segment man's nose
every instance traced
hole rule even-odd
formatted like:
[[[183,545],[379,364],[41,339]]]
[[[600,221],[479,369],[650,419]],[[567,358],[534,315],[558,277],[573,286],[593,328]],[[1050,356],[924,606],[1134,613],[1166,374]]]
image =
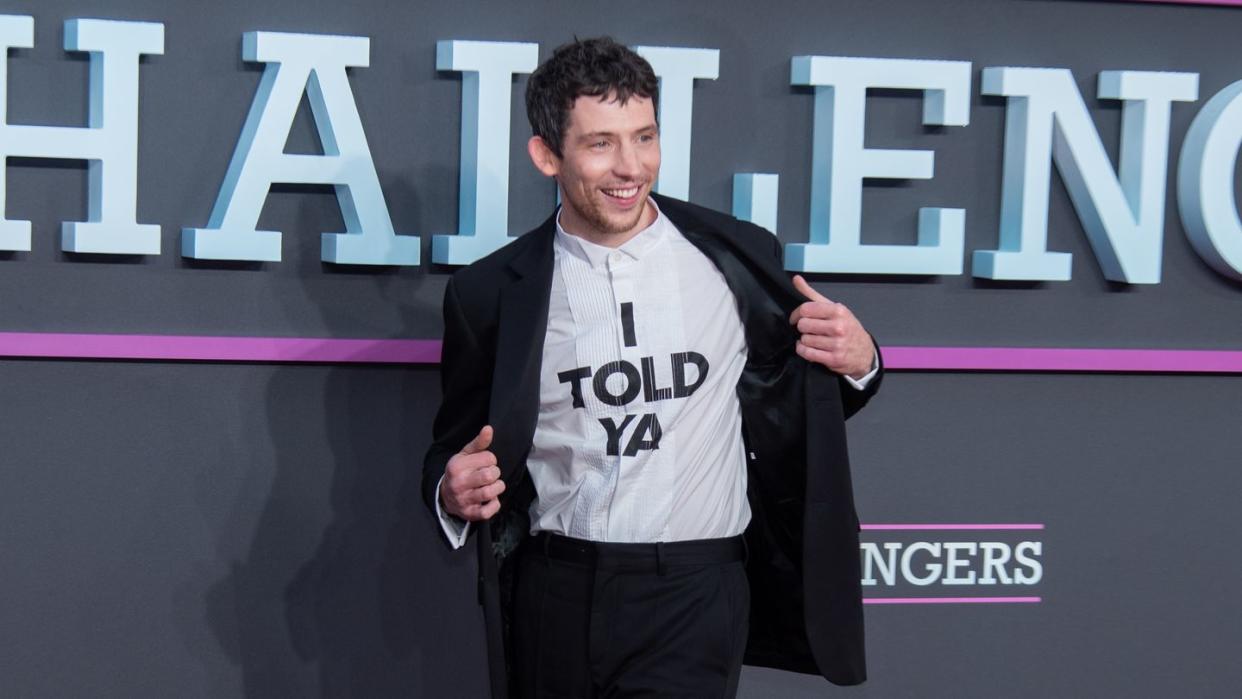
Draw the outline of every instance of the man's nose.
[[[623,144],[618,150],[616,159],[613,166],[614,172],[617,176],[628,178],[636,178],[641,175],[642,169],[638,150],[633,144]]]

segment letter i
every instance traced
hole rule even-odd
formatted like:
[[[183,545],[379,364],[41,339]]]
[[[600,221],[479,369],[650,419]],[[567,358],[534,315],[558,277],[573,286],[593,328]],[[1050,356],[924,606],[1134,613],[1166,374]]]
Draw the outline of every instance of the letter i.
[[[627,347],[634,347],[637,345],[634,321],[633,306],[633,302],[625,302],[620,304],[621,317],[624,339],[624,345]]]

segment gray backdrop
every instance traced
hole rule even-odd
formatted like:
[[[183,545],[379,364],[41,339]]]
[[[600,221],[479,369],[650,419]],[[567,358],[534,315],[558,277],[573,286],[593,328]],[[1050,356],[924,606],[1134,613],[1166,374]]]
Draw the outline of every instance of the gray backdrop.
[[[80,256],[59,251],[59,222],[86,218],[85,163],[10,159],[7,216],[34,221],[32,251],[0,254],[0,331],[404,338],[439,338],[439,304],[448,268],[342,268],[319,262],[319,232],[344,229],[335,198],[327,187],[277,187],[268,200],[260,226],[286,232],[281,263],[210,263],[180,258],[180,227],[205,224],[262,71],[240,59],[241,33],[255,29],[371,36],[371,67],[351,70],[351,82],[396,228],[422,237],[428,261],[431,234],[455,231],[461,77],[434,70],[437,39],[538,41],[542,58],[568,37],[610,33],[625,43],[720,48],[720,78],[696,86],[691,200],[727,211],[733,172],[780,173],[780,238],[806,242],[812,93],[789,85],[789,58],[801,54],[968,60],[974,63],[970,127],[923,128],[917,95],[882,90],[869,101],[868,146],[936,150],[936,179],[871,185],[864,192],[867,242],[913,242],[917,206],[966,207],[968,250],[996,247],[1004,100],[978,95],[980,69],[1004,65],[1072,68],[1112,158],[1117,154],[1120,108],[1094,98],[1096,74],[1109,68],[1199,72],[1201,100],[1173,108],[1170,180],[1187,126],[1207,98],[1242,75],[1236,47],[1242,9],[1031,0],[817,2],[411,3],[270,0],[217,3],[43,0],[6,3],[0,12],[35,16],[36,46],[9,52],[9,123],[85,124],[88,62],[62,50],[63,20],[82,16],[164,22],[166,51],[142,60],[138,220],[163,226],[163,256]],[[417,475],[439,397],[436,367],[25,360],[0,360],[5,408],[0,426],[0,692],[12,697],[479,697],[486,691],[472,556],[449,553],[417,498]],[[864,522],[1039,522],[1043,579],[1033,587],[962,594],[1035,594],[1040,604],[871,605],[867,611],[871,681],[845,691],[811,677],[748,668],[741,693],[748,697],[1230,696],[1241,681],[1235,501],[1242,492],[1236,445],[1241,377],[1229,375],[1125,375],[893,372],[876,402],[849,424],[860,514]],[[1235,349],[1242,343],[1242,286],[1212,272],[1189,248],[1169,193],[1162,284],[1135,288],[1105,281],[1055,173],[1049,215],[1050,249],[1074,253],[1074,280],[1067,283],[994,283],[970,278],[815,277],[818,287],[851,306],[883,344],[978,345]],[[515,80],[510,219],[515,235],[547,216],[555,190],[525,162],[521,78]],[[288,149],[314,153],[317,143],[305,104]],[[868,532],[868,541],[911,540]]]

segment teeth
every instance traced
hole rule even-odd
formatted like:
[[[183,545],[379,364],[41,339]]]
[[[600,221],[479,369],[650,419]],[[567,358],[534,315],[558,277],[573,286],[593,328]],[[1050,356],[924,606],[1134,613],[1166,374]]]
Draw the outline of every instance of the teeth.
[[[629,198],[637,194],[639,187],[632,187],[625,189],[605,189],[604,192],[610,196],[620,198]]]

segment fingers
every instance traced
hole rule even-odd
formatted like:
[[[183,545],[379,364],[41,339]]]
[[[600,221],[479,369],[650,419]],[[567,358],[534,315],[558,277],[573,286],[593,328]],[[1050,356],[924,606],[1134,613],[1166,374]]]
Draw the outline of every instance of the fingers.
[[[463,488],[470,489],[482,488],[498,481],[502,472],[496,465],[486,465],[478,468],[471,469],[467,466],[461,468],[461,472],[457,480]]]
[[[489,485],[479,488],[475,492],[480,499],[480,502],[485,503],[495,500],[506,490],[506,483],[502,480],[498,479]]]
[[[849,318],[853,317],[847,307],[842,304],[834,302],[814,302],[808,301],[797,307],[791,314],[789,320],[792,325],[798,325],[803,319],[808,318],[823,320],[832,320]]]
[[[468,521],[478,521],[490,518],[498,512],[500,505],[498,498],[506,489],[495,455],[489,450],[494,434],[492,426],[484,426],[475,438],[449,460],[441,486],[440,498],[444,508],[447,512]]]
[[[834,337],[819,335],[803,334],[799,340],[804,346],[831,353],[839,353],[844,352],[847,346],[846,340],[842,337]]]
[[[470,521],[482,521],[487,520],[494,516],[500,509],[500,505],[499,500],[494,499],[486,503],[468,506],[461,512],[455,514],[465,520]]]
[[[470,487],[478,487],[494,480],[500,475],[496,457],[492,451],[483,451],[471,454],[463,452],[451,457],[446,467],[446,477],[454,480]],[[492,477],[484,479],[488,474]]]
[[[478,515],[479,519],[478,521],[487,520],[494,516],[500,510],[500,504],[498,500],[493,500],[481,506],[480,506]]]
[[[798,355],[808,361],[820,364],[837,373],[846,373],[846,368],[853,366],[852,356],[845,342],[812,336],[804,336],[795,344],[795,349]]]
[[[847,335],[851,325],[843,318],[836,318],[827,320],[803,316],[796,322],[796,330],[803,335],[818,335],[832,337],[843,337]]]
[[[459,496],[463,494],[489,485],[499,480],[501,472],[496,462],[495,456],[490,452],[481,452],[474,454],[459,454],[451,458],[446,466],[445,479],[448,488],[455,494]]]
[[[471,488],[454,486],[446,477],[441,489],[441,500],[446,511],[468,521],[477,521],[488,519],[500,509],[499,497],[506,489],[505,481],[495,478],[486,485]]]
[[[507,486],[503,480],[497,479],[486,485],[467,489],[460,494],[457,499],[460,505],[464,508],[486,504],[491,501],[496,499],[505,491]]]
[[[795,344],[796,353],[805,360],[819,364],[839,374],[859,379],[870,372],[874,361],[874,351],[871,346],[856,342],[854,338],[831,338],[804,334]]]
[[[472,454],[484,451],[490,446],[493,436],[493,428],[489,425],[485,425],[481,429],[477,436],[461,450],[461,454]]]
[[[796,325],[804,318],[832,319],[845,316],[850,312],[843,304],[836,303],[814,290],[806,280],[800,275],[794,275],[793,282],[795,287],[808,301],[801,304],[791,313],[790,323]]]
[[[869,336],[850,310],[844,305],[833,301],[815,291],[801,275],[794,275],[793,282],[795,288],[808,300],[794,309],[790,316],[790,324],[796,327],[799,337],[796,347],[797,354],[807,361],[817,363],[837,373],[850,376],[865,375],[870,369],[873,358],[873,350]]]
[[[795,289],[810,301],[817,302],[830,302],[832,301],[818,292],[800,275],[794,275],[793,282]]]
[[[797,354],[808,361],[818,363],[838,373],[845,374],[851,374],[855,372],[855,367],[861,363],[861,358],[845,341],[811,336],[804,336],[794,345]]]
[[[795,352],[806,361],[818,363],[825,366],[829,364],[830,356],[828,352],[810,347],[800,340],[795,345]]]

